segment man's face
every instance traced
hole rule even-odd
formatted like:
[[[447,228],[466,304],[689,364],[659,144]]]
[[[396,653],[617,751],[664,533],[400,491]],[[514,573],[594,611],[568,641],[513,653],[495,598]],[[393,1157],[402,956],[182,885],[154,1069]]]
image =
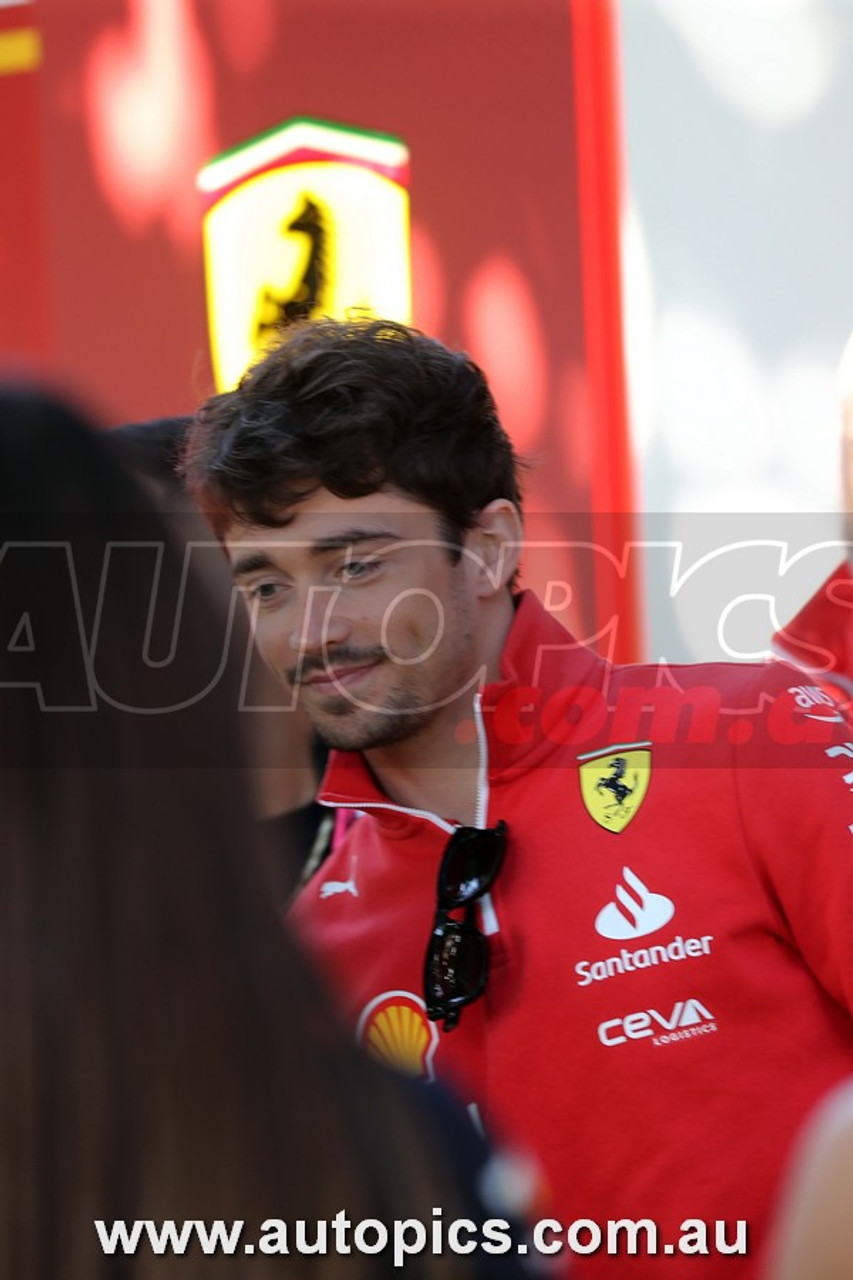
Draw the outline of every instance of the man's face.
[[[234,576],[250,608],[257,646],[265,662],[282,681],[294,688],[319,734],[331,745],[349,751],[397,744],[459,718],[459,699],[474,686],[480,673],[476,629],[478,600],[469,556],[453,563],[435,510],[394,491],[382,491],[357,499],[340,499],[323,489],[289,509],[290,520],[283,529],[232,524],[224,537]]]

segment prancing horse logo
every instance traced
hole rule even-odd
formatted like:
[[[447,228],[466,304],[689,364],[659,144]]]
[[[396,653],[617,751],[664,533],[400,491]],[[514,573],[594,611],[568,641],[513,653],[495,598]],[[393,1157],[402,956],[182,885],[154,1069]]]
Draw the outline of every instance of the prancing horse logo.
[[[635,770],[633,777],[634,786],[629,786],[622,781],[627,770],[628,764],[627,759],[622,756],[616,756],[610,762],[610,768],[611,772],[609,777],[600,777],[596,784],[596,792],[609,791],[614,795],[614,802],[606,808],[611,809],[615,807],[622,808],[628,796],[632,795],[638,782],[638,775]]]
[[[599,826],[615,833],[621,832],[638,812],[648,789],[651,772],[651,742],[641,742],[616,746],[579,756],[581,794],[586,810]]]

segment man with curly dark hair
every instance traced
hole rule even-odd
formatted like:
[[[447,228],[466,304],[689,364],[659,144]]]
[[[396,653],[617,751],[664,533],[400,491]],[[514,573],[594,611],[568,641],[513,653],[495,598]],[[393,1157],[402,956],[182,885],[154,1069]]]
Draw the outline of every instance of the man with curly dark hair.
[[[788,666],[615,667],[575,642],[530,591],[515,591],[522,536],[518,464],[483,375],[468,357],[400,324],[363,320],[298,326],[229,392],[203,405],[191,434],[185,474],[221,538],[250,610],[261,655],[334,749],[320,795],[322,804],[362,814],[297,900],[292,917],[323,964],[363,1044],[419,1073],[453,1079],[472,1114],[527,1143],[542,1161],[560,1222],[548,1239],[576,1250],[576,1275],[633,1277],[756,1274],[763,1230],[794,1131],[821,1092],[853,1070],[853,818],[851,730],[833,709],[811,701]],[[620,1240],[608,1236],[608,1221],[633,1220]]]

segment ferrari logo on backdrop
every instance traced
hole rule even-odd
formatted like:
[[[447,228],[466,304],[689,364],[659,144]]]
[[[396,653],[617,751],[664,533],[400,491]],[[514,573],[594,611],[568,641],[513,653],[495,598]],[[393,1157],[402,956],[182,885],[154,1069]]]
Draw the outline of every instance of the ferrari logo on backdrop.
[[[426,1008],[422,999],[406,991],[390,991],[378,996],[366,1006],[360,1017],[357,1028],[357,1041],[366,1050],[385,1064],[412,1075],[433,1080],[432,1060],[439,1043],[439,1033],[435,1024],[427,1019]]]
[[[592,818],[604,829],[619,833],[626,827],[639,810],[648,789],[651,773],[651,743],[644,742],[612,747],[578,757],[581,793],[585,807]]]
[[[408,151],[402,142],[390,136],[307,120],[294,120],[213,160],[199,174],[198,185],[210,202],[203,221],[209,327],[215,378],[220,391],[233,387],[247,367],[259,357],[283,324],[310,317],[368,314],[409,322],[411,317],[410,254],[408,216]]]

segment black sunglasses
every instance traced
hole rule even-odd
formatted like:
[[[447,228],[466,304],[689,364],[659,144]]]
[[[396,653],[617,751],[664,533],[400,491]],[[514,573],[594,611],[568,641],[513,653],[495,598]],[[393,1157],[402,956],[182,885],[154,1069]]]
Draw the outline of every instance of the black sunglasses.
[[[487,939],[473,922],[475,902],[487,892],[495,881],[505,856],[507,825],[501,820],[495,828],[458,827],[452,835],[445,850],[438,875],[436,912],[425,961],[424,990],[428,1019],[435,1021],[444,1020],[444,1031],[450,1031],[457,1025],[462,1007],[477,999],[485,989],[488,977],[489,951]],[[462,907],[466,909],[465,919],[461,921],[451,919],[449,912]]]

